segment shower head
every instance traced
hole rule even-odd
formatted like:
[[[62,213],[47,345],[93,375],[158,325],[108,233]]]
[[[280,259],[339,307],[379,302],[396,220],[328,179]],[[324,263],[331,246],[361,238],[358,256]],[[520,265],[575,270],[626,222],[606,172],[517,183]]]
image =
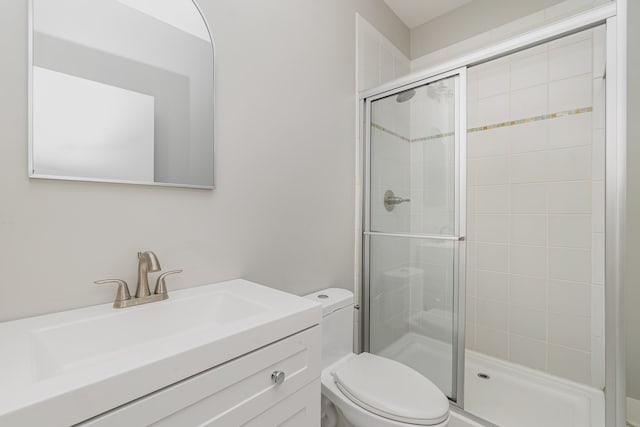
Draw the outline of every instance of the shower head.
[[[396,96],[396,102],[401,103],[408,101],[414,97],[416,93],[415,89],[409,89],[400,93]]]

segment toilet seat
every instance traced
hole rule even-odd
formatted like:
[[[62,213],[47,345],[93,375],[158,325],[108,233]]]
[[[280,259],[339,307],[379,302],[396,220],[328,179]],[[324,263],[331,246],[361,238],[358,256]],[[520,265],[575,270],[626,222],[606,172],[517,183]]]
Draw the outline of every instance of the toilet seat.
[[[433,383],[416,371],[398,362],[368,353],[361,353],[340,366],[332,373],[337,387],[347,398],[357,405],[381,417],[403,423],[428,426],[444,422],[449,417],[449,403],[447,398]]]

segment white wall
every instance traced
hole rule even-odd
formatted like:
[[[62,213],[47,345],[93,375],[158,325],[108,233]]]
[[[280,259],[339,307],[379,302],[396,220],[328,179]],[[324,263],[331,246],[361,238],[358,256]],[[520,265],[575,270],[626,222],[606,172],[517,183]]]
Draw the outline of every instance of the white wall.
[[[218,189],[211,191],[27,179],[27,1],[4,0],[0,1],[0,65],[2,76],[0,83],[0,264],[3,280],[0,290],[0,321],[111,301],[116,290],[91,284],[96,279],[119,276],[135,286],[136,251],[155,250],[164,269],[184,268],[185,272],[169,281],[170,290],[241,277],[301,295],[326,286],[351,287],[353,275],[355,95],[355,12],[359,12],[384,33],[408,36],[408,31],[380,0],[282,1],[275,3],[256,0],[221,1],[203,0],[198,1],[211,26],[217,47],[216,172]]]

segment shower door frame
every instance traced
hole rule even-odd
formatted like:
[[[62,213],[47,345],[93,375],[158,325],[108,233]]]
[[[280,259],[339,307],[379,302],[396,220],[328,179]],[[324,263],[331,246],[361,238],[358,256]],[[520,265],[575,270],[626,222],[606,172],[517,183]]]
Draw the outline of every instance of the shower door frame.
[[[398,238],[451,241],[455,243],[453,265],[453,329],[452,352],[455,356],[452,362],[452,402],[462,408],[464,395],[464,351],[459,350],[465,348],[465,312],[466,294],[465,290],[466,256],[466,180],[467,169],[466,165],[467,121],[467,67],[465,66],[425,78],[364,98],[363,105],[365,121],[363,132],[364,139],[363,156],[364,188],[363,194],[362,273],[363,282],[360,307],[362,312],[361,335],[362,350],[368,352],[370,348],[370,306],[369,302],[370,288],[370,245],[372,236],[384,236]],[[398,232],[371,232],[371,156],[371,103],[377,100],[452,77],[457,77],[455,97],[455,140],[454,193],[455,207],[453,236]]]
[[[368,309],[367,305],[369,256],[368,215],[369,192],[367,150],[370,124],[366,100],[398,92],[458,70],[480,64],[579,32],[602,25],[606,25],[606,111],[605,240],[605,418],[607,426],[623,427],[625,423],[625,355],[623,321],[623,270],[625,256],[626,210],[627,112],[626,100],[627,58],[627,0],[617,0],[550,24],[543,24],[538,28],[523,34],[456,58],[436,66],[414,73],[360,93],[358,112],[361,116],[359,120],[358,166],[362,164],[362,171],[358,173],[359,197],[362,209],[356,243],[358,248],[356,263],[356,289],[359,327],[356,352],[368,349]],[[464,351],[460,351],[463,369],[458,371],[458,400],[456,405],[464,409]],[[458,314],[464,316],[464,310]]]

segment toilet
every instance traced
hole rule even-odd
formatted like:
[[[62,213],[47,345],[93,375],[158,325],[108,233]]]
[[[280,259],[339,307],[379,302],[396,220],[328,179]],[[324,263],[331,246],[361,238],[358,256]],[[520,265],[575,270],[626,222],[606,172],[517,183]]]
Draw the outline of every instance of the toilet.
[[[344,418],[356,427],[400,427],[423,426],[444,427],[449,424],[449,402],[446,396],[428,379],[416,371],[396,361],[369,353],[353,354],[353,294],[348,290],[336,288],[329,288],[305,296],[323,305],[322,335],[322,368],[321,378],[323,401],[323,427],[335,427],[337,423],[334,406],[343,414]]]

